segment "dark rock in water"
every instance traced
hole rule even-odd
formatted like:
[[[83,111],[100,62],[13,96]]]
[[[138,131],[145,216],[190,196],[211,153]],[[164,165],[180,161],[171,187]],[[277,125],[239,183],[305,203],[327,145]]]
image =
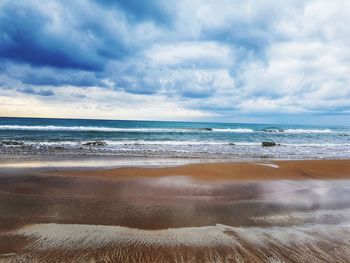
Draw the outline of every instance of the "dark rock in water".
[[[236,144],[234,143],[230,143],[228,144],[234,146]]]
[[[265,147],[270,147],[278,145],[274,142],[270,142],[264,141],[263,143],[262,141],[262,146]]]
[[[203,130],[208,131],[212,131],[214,129],[210,128],[203,128]]]
[[[60,146],[56,146],[54,147],[53,148],[53,149],[58,150],[64,150],[64,147]]]
[[[88,142],[82,145],[89,146],[103,146],[107,145],[107,143],[102,141],[91,141],[93,142]]]
[[[13,141],[2,141],[1,143],[2,145],[13,146],[23,146],[24,144],[23,142]]]

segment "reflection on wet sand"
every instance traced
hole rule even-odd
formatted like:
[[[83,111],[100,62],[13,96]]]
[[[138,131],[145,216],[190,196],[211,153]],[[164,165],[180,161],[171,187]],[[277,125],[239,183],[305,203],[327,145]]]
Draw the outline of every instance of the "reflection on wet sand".
[[[300,181],[282,180],[263,182],[201,182],[185,176],[175,176],[151,178],[105,179],[90,177],[73,177],[32,174],[0,175],[0,262],[13,262],[37,261],[46,262],[85,262],[93,261],[128,262],[350,262],[350,202],[350,180],[314,180]]]

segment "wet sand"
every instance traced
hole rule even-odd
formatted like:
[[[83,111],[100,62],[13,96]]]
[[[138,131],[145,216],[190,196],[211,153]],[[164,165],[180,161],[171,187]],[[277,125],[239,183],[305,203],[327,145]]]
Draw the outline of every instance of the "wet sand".
[[[64,170],[0,170],[0,262],[350,262],[350,254],[350,161],[346,160],[333,161],[278,161],[271,163],[240,163],[194,164],[178,167],[156,168],[128,168],[68,171]]]
[[[249,162],[227,163],[204,163],[190,164],[181,166],[157,168],[142,168],[138,167],[132,168],[128,167],[124,168],[111,169],[83,170],[63,172],[65,175],[74,176],[91,176],[101,178],[113,178],[150,177],[157,177],[179,175],[184,175],[192,177],[199,180],[214,181],[258,181],[287,179],[288,180],[323,179],[345,179],[350,178],[350,160],[302,160],[298,161],[278,161],[253,163]]]

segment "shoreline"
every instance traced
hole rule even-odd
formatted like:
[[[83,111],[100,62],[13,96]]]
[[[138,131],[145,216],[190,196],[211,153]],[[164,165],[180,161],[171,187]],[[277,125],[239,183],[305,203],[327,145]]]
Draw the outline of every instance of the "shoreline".
[[[86,169],[82,168],[71,170],[61,170],[57,169],[48,173],[55,175],[79,177],[97,177],[101,179],[126,179],[143,177],[146,178],[154,178],[168,176],[188,176],[198,180],[209,181],[243,181],[288,180],[325,180],[350,179],[350,159],[342,160],[289,160],[267,161],[227,162],[216,162],[196,163],[183,165],[160,167],[140,167],[94,168]]]
[[[54,157],[48,158],[42,158],[42,156],[36,156],[35,158],[25,159],[19,159],[13,158],[6,160],[0,160],[0,174],[13,173],[19,174],[25,172],[31,172],[35,173],[57,171],[63,172],[80,171],[86,171],[109,170],[127,168],[141,168],[145,169],[150,168],[157,168],[178,167],[190,164],[224,163],[239,163],[266,162],[267,159],[223,159],[185,158],[175,158],[135,157],[95,156],[79,156],[68,160],[66,156],[59,158]]]

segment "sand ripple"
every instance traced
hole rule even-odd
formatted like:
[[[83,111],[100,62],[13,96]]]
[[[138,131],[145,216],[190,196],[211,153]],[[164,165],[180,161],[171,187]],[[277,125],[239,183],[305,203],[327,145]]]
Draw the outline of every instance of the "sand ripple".
[[[27,243],[14,255],[3,257],[3,262],[20,262],[24,261],[41,262],[175,262],[347,262],[350,257],[350,225],[345,224],[339,225],[310,225],[287,227],[232,227],[224,225],[219,225],[202,227],[176,228],[161,230],[142,230],[116,226],[76,225],[72,224],[34,224],[12,231],[1,237],[9,239],[21,237],[26,239]]]

